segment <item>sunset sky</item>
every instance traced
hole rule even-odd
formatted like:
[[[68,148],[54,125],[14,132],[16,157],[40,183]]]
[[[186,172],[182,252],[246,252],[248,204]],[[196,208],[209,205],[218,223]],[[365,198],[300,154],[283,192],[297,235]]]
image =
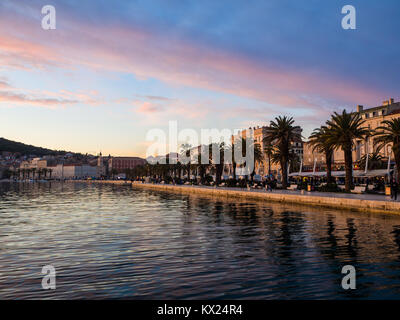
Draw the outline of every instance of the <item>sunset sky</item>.
[[[400,2],[396,0],[369,1],[365,0],[335,1],[309,0],[305,1],[291,0],[208,0],[70,1],[0,0],[0,137],[44,147],[81,152],[144,156],[148,144],[145,140],[146,132],[153,128],[167,129],[168,120],[177,120],[179,129],[224,128],[232,129],[266,124],[277,115],[290,115],[304,128],[304,137],[327,119],[332,111],[353,110],[358,103],[370,108],[389,98],[400,99]],[[343,30],[341,26],[341,7],[352,4],[357,9],[357,30]],[[57,30],[42,30],[41,7],[50,4],[56,7]]]

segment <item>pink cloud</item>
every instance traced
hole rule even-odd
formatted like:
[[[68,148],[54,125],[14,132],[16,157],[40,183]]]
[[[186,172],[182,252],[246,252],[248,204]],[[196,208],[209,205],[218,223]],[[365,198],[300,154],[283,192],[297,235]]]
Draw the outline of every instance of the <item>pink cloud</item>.
[[[36,106],[48,108],[55,108],[58,106],[65,106],[80,103],[96,105],[100,102],[90,94],[98,94],[94,92],[85,93],[81,92],[74,92],[63,90],[59,92],[28,90],[24,90],[20,88],[13,88],[6,79],[0,77],[0,102],[19,105]]]
[[[73,100],[68,100],[49,98],[39,98],[11,92],[0,91],[0,102],[5,102],[19,104],[30,105],[53,108],[58,105],[76,104],[79,101]]]
[[[149,102],[144,102],[140,104],[140,105],[136,110],[137,112],[146,114],[150,114],[157,113],[163,111],[163,107],[159,105]]]
[[[10,67],[18,69],[27,70],[34,68],[42,69],[46,67],[55,66],[61,67],[64,60],[61,58],[60,54],[45,45],[39,44],[29,41],[21,40],[6,33],[2,35],[0,32],[0,65],[3,67]],[[3,28],[3,23],[0,24]]]
[[[159,34],[140,29],[128,29],[121,26],[97,26],[70,19],[68,28],[47,32],[35,26],[38,21],[13,19],[11,14],[0,21],[0,64],[9,68],[39,68],[60,67],[68,69],[83,66],[99,70],[114,71],[132,73],[141,78],[155,78],[172,85],[201,88],[259,100],[275,106],[291,108],[299,107],[320,110],[321,106],[319,102],[322,96],[330,108],[345,104],[351,105],[366,102],[375,103],[387,94],[344,79],[338,79],[312,74],[306,70],[292,69],[266,63],[260,64],[234,53],[203,46],[193,41],[167,40]],[[137,112],[148,113],[160,112],[162,108],[148,104],[140,107]]]
[[[4,78],[0,78],[0,90],[7,89],[11,88],[11,87],[8,81]]]

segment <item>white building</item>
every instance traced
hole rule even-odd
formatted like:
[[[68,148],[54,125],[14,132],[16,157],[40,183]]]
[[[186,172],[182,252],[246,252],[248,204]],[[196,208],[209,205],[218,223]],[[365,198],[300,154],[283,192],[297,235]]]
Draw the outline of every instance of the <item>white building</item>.
[[[52,173],[51,177],[55,179],[76,179],[97,178],[101,175],[101,168],[97,166],[85,165],[63,164],[59,164],[54,167],[49,167],[49,169],[52,169]]]

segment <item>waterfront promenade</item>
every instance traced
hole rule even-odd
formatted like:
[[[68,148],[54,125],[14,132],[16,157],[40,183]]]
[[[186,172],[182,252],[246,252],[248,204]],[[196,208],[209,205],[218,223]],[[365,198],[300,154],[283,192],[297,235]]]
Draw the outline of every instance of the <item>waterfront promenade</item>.
[[[242,198],[261,201],[270,201],[284,203],[292,203],[297,204],[327,207],[331,208],[353,210],[367,212],[375,212],[400,214],[400,201],[391,201],[390,197],[381,195],[365,194],[332,193],[318,192],[310,192],[290,190],[274,190],[270,192],[258,189],[245,189],[237,188],[179,185],[157,184],[134,182],[132,188],[192,194],[200,194],[234,198]],[[126,184],[125,181],[91,180],[77,180],[81,182],[100,183]]]

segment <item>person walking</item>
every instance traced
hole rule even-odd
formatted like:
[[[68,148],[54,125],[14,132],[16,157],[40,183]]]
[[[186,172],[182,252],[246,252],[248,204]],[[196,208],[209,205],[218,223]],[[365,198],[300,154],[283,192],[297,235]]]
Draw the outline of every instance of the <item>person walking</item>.
[[[268,179],[266,183],[266,189],[267,193],[268,191],[272,192],[272,188],[271,183],[272,183],[270,179]]]
[[[398,184],[396,180],[394,179],[393,178],[391,185],[391,198],[392,200],[397,201],[398,188]]]

